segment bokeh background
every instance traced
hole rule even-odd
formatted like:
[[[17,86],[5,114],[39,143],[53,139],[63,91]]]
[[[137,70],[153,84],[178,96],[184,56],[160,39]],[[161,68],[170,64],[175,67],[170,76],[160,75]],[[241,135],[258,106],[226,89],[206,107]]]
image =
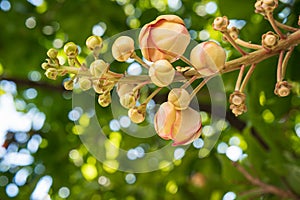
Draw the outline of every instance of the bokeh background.
[[[283,199],[275,195],[263,193],[260,188],[248,182],[243,175],[231,163],[236,160],[247,169],[255,177],[266,183],[300,195],[300,59],[300,47],[296,47],[288,66],[287,78],[294,86],[292,94],[284,99],[273,94],[276,78],[277,56],[259,64],[246,88],[248,112],[236,119],[228,110],[222,134],[214,148],[206,158],[198,158],[204,140],[198,139],[186,151],[179,146],[174,153],[174,162],[160,162],[160,168],[156,171],[145,173],[122,172],[104,165],[89,153],[79,138],[74,121],[80,120],[84,123],[89,120],[77,109],[72,108],[72,93],[62,87],[63,78],[54,81],[48,80],[40,66],[46,57],[47,50],[53,47],[59,50],[60,60],[64,60],[62,47],[66,42],[72,41],[78,44],[82,61],[89,53],[85,45],[86,38],[93,34],[108,38],[120,32],[140,27],[162,14],[176,14],[183,18],[192,38],[199,42],[212,39],[218,41],[227,51],[229,60],[240,56],[228,43],[222,41],[222,36],[211,28],[211,23],[215,17],[225,15],[241,30],[240,37],[247,41],[260,44],[261,35],[272,28],[260,15],[254,13],[254,0],[242,1],[231,0],[217,1],[204,0],[200,1],[186,0],[67,0],[0,0],[0,199],[30,199],[35,200],[55,199],[127,200],[180,199],[209,199],[213,200],[254,199]],[[96,110],[105,134],[121,148],[128,150],[128,159],[137,159],[147,152],[156,151],[161,145],[169,143],[154,136],[148,139],[126,137],[120,128],[131,126],[125,115],[115,119],[108,109],[103,109],[99,106]],[[300,0],[280,0],[279,6],[275,11],[275,18],[282,22],[296,27],[300,10]],[[208,91],[205,87],[198,96],[203,124],[203,135],[210,135],[213,128],[210,124],[210,103]],[[237,71],[222,75],[228,96],[234,89]],[[140,66],[136,63],[126,63],[133,70],[139,70]],[[166,98],[163,92],[157,98],[158,103]]]

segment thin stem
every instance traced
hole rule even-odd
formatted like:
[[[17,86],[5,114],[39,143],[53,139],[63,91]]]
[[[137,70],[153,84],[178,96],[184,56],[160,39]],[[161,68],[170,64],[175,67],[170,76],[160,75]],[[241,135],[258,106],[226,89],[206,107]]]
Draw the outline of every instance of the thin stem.
[[[190,66],[196,69],[197,71],[197,68],[191,63],[189,59],[188,59],[184,56],[181,55],[180,58],[181,60]]]
[[[286,54],[282,63],[282,80],[285,76],[286,70],[288,62],[288,61],[290,58],[294,49],[294,47],[291,47]]]
[[[256,66],[255,62],[254,64],[252,64],[245,77],[243,81],[239,90],[240,92],[244,92],[243,91],[251,76]]]
[[[140,83],[135,87],[133,89],[134,94],[135,92],[135,91],[139,90],[141,88],[146,85],[150,83],[150,81],[145,81],[141,83]]]
[[[181,86],[181,88],[185,89],[186,88],[193,83],[193,80],[194,82],[197,78],[197,76],[194,76],[192,77]]]
[[[282,190],[282,189],[272,185],[267,184],[262,181],[258,178],[254,177],[241,165],[237,162],[233,162],[233,164],[240,173],[252,184],[260,187],[261,188],[263,193],[268,193],[276,195],[282,198],[291,198],[297,200],[299,200],[300,198],[295,194],[288,190],[289,191]]]
[[[240,87],[242,80],[245,68],[245,65],[242,65],[240,71],[236,82],[235,91],[238,91]]]
[[[248,54],[248,53],[244,51],[244,50],[239,47],[241,46],[238,46],[234,39],[233,39],[227,31],[223,32],[222,32],[227,40],[236,50],[240,52],[243,56]]]
[[[283,77],[282,76],[282,66],[284,54],[284,50],[283,49],[280,53],[278,61],[277,70],[277,82],[278,82],[282,81]]]
[[[226,62],[225,65],[224,70],[221,71],[221,73],[225,73],[236,70],[240,69],[240,67],[243,63],[246,66],[250,65],[253,63],[258,63],[266,59],[275,55],[279,54],[281,50],[289,49],[293,46],[295,46],[300,43],[300,30],[297,31],[291,34],[284,40],[279,40],[277,45],[270,51],[266,53],[265,49],[260,49],[250,53],[249,54],[233,60]]]
[[[75,64],[78,64],[76,65],[81,66],[81,64],[77,58],[77,57],[74,58]]]
[[[117,78],[123,78],[124,76],[124,74],[120,74],[109,70],[107,73],[109,76]]]
[[[273,13],[271,12],[266,12],[266,17],[267,15],[268,20],[270,23],[275,32],[279,35],[281,39],[285,39],[286,37],[280,30],[276,24],[276,23],[273,17]]]
[[[253,44],[249,42],[247,42],[238,38],[234,41],[239,45],[250,49],[261,49],[262,47],[261,45]]]
[[[158,88],[150,94],[147,98],[143,103],[143,104],[147,104],[155,95],[159,93],[162,88],[163,87],[160,87]]]
[[[281,24],[283,23],[276,21],[278,20],[275,20],[275,24],[279,27],[288,31],[295,32],[299,30],[299,29],[289,26],[285,24]]]
[[[194,89],[190,95],[190,99],[194,98],[194,97],[200,90],[209,80],[210,79],[214,76],[212,75],[213,76],[208,76],[204,78],[200,84]]]
[[[137,55],[135,52],[131,55],[131,58],[136,59],[134,60],[141,64],[144,68],[149,69],[150,67],[138,56]]]
[[[69,73],[74,74],[78,74],[80,69],[80,68],[69,66],[61,66],[59,69],[67,71]]]

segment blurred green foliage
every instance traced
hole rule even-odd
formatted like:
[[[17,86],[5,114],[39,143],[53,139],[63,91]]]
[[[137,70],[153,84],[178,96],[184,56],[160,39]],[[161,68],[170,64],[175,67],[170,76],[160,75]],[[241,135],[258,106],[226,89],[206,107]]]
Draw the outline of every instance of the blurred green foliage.
[[[226,119],[228,125],[214,148],[208,157],[199,159],[199,149],[192,147],[188,148],[183,158],[176,161],[170,166],[148,173],[133,174],[109,169],[99,162],[88,152],[74,130],[74,123],[67,117],[72,108],[71,93],[62,89],[62,80],[50,81],[43,75],[44,71],[40,67],[48,49],[56,45],[60,50],[65,42],[72,41],[80,46],[83,59],[87,54],[87,50],[84,46],[85,39],[93,33],[93,27],[100,23],[104,31],[104,39],[126,30],[140,27],[162,14],[173,13],[183,18],[193,38],[200,42],[199,33],[205,29],[212,39],[217,40],[229,51],[230,59],[237,57],[238,53],[231,48],[228,43],[221,41],[221,35],[211,29],[211,23],[216,16],[227,15],[230,19],[243,20],[246,24],[241,31],[241,37],[247,41],[260,42],[261,34],[271,29],[270,25],[260,16],[254,13],[254,0],[248,1],[225,0],[213,1],[217,7],[215,11],[209,14],[208,6],[211,1],[205,0],[201,1],[183,0],[170,1],[162,0],[76,0],[43,0],[39,1],[9,0],[0,0],[0,79],[16,82],[18,92],[14,99],[23,99],[27,106],[19,112],[28,112],[28,105],[34,104],[47,117],[43,128],[36,132],[32,130],[29,134],[40,134],[43,139],[38,151],[33,154],[35,162],[28,166],[34,169],[39,163],[46,167],[42,174],[31,173],[25,185],[19,187],[19,194],[11,199],[28,199],[42,176],[49,175],[54,179],[49,192],[51,199],[63,199],[65,193],[62,188],[67,187],[70,193],[66,199],[118,200],[123,199],[129,200],[178,199],[208,199],[215,200],[222,199],[229,200],[230,191],[234,192],[238,199],[283,199],[273,194],[262,194],[257,187],[250,184],[241,173],[237,171],[225,154],[218,151],[220,144],[232,145],[232,138],[239,138],[238,146],[242,149],[245,157],[241,162],[253,175],[266,183],[294,193],[300,196],[300,85],[300,76],[299,59],[300,47],[296,47],[288,66],[287,79],[293,83],[295,89],[291,95],[285,98],[280,98],[274,95],[277,57],[266,60],[258,65],[246,89],[248,112],[236,119],[229,111]],[[299,13],[300,1],[296,0],[289,3],[281,3],[275,14],[276,18],[296,27]],[[13,166],[10,170],[2,171],[0,175],[0,200],[10,199],[7,195],[6,188],[8,183],[14,182],[14,175],[22,166]],[[96,107],[104,132],[109,135],[111,131],[108,125],[112,117],[108,110]],[[231,72],[222,76],[228,96],[233,91],[237,72]],[[121,147],[134,148],[139,141],[123,135],[121,143]],[[156,137],[141,141],[156,150],[164,141]],[[199,95],[200,106],[209,107],[208,93],[204,88]],[[28,88],[35,88],[38,94],[36,98],[30,99],[23,95]],[[282,19],[276,15],[286,8],[291,12]],[[41,79],[33,80],[29,75],[34,71],[41,75]],[[209,115],[209,109],[204,109],[202,114]],[[6,145],[17,142],[12,139],[7,141]],[[131,183],[128,177],[137,179]],[[8,1],[11,8],[5,9]]]

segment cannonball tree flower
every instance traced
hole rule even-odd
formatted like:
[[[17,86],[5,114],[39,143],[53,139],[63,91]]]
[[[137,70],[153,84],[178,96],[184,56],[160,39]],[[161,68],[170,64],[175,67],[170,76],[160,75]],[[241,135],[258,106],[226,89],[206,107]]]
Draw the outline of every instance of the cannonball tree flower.
[[[226,53],[224,49],[219,45],[216,43],[212,41],[206,41],[208,42],[203,42],[195,46],[192,50],[190,56],[190,61],[200,74],[207,76],[211,75],[219,71],[224,67],[226,59]]]
[[[190,41],[190,36],[188,31],[184,24],[183,20],[179,17],[175,15],[161,15],[151,22],[143,26],[140,32],[139,37],[139,43],[142,54],[146,59],[153,62],[158,60],[165,59],[169,61],[169,62],[173,62],[177,60],[185,51]]]
[[[159,87],[165,87],[172,83],[175,75],[175,70],[169,61],[165,60],[158,60],[151,65],[149,71],[149,75],[151,79],[152,82]]]
[[[184,110],[176,110],[173,104],[169,102],[164,102],[160,107],[155,115],[154,120],[154,126],[156,131],[158,135],[164,139],[169,140],[169,139],[173,140],[173,146],[190,144],[191,143],[200,136],[202,127],[201,122],[201,118],[199,113],[193,109],[189,107]]]

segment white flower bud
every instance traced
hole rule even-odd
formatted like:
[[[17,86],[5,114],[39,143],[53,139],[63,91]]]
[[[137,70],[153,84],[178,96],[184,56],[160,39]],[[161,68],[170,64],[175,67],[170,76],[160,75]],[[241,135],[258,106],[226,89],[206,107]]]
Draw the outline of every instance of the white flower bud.
[[[187,109],[190,103],[190,96],[188,92],[184,89],[180,88],[175,88],[171,90],[168,95],[168,102],[172,103],[174,106],[176,110],[182,110]]]
[[[85,91],[90,89],[92,87],[92,83],[91,80],[87,79],[89,78],[84,77],[80,77],[78,83],[79,81],[79,85],[81,89]]]
[[[103,74],[105,74],[107,71],[109,67],[109,66],[110,65],[103,60],[100,59],[93,61],[90,66],[90,73],[94,76],[98,78],[101,78]]]
[[[134,52],[134,43],[133,39],[127,36],[122,36],[118,38],[117,38],[113,44],[112,47],[112,54],[114,58],[118,61],[123,62],[130,58],[130,57]]]
[[[169,61],[165,60],[158,60],[152,64],[149,70],[149,75],[151,79],[152,82],[159,87],[165,87],[172,83],[175,75],[175,70]]]

